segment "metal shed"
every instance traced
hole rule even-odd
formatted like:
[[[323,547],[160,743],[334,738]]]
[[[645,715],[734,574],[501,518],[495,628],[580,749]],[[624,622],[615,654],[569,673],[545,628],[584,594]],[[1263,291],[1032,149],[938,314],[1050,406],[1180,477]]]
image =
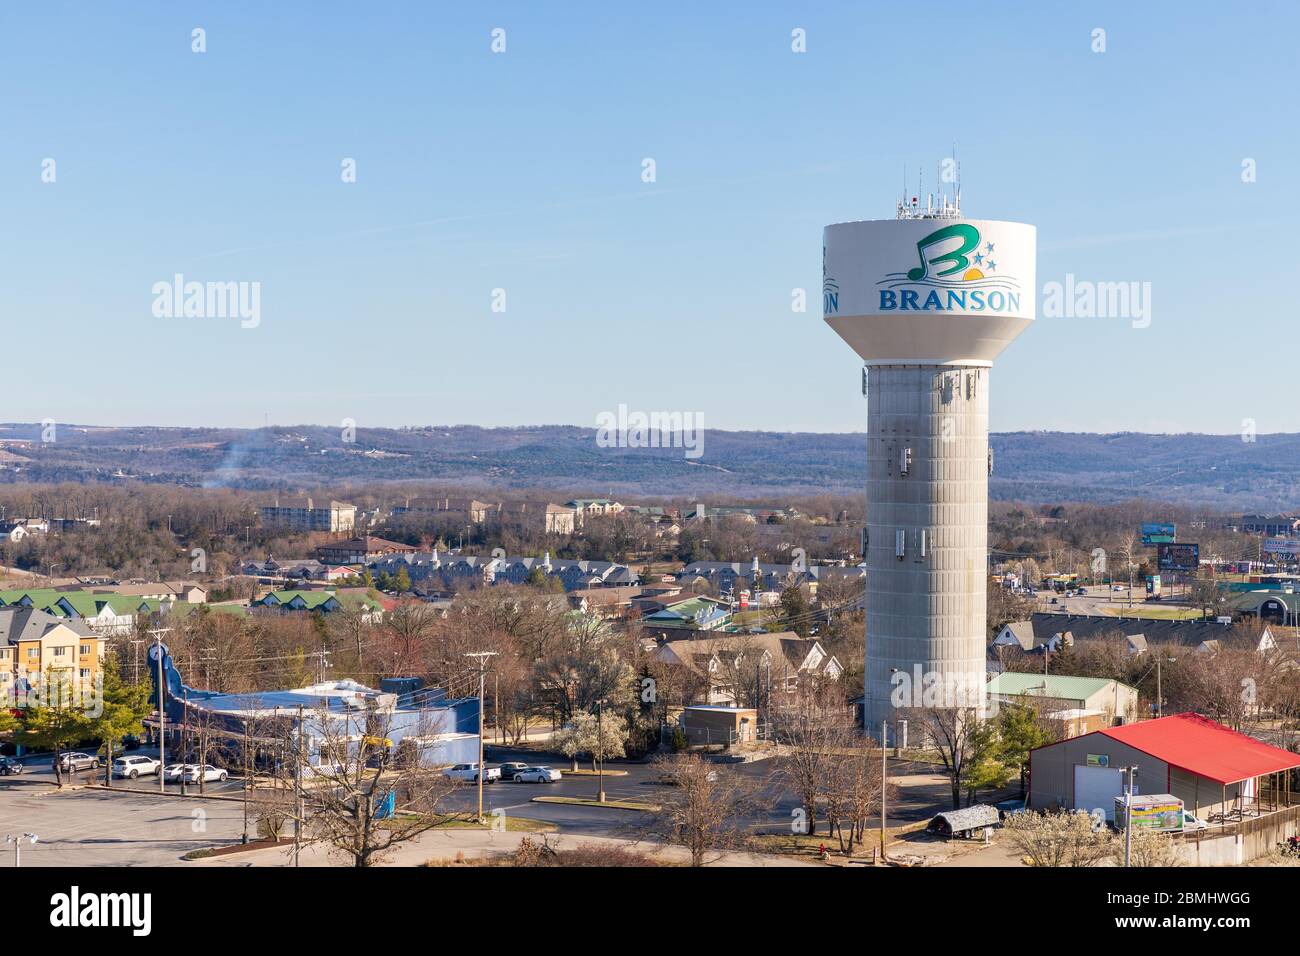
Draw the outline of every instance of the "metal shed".
[[[976,831],[999,824],[999,811],[994,805],[974,805],[965,808],[939,813],[932,819],[927,828],[930,832],[951,838],[967,836]]]

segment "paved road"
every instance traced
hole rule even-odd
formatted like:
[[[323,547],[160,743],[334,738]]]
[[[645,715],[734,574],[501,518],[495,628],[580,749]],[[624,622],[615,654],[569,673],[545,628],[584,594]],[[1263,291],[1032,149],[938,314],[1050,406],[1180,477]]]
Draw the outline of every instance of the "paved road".
[[[1138,586],[1133,589],[1130,607],[1128,588],[1125,584],[1122,591],[1116,592],[1104,585],[1088,587],[1085,595],[1067,598],[1062,594],[1055,594],[1046,590],[1039,592],[1038,610],[1046,612],[1065,613],[1078,615],[1115,616],[1122,612],[1126,616],[1141,616],[1146,612],[1164,608],[1187,608],[1184,602],[1171,600],[1167,597],[1159,602],[1147,602],[1144,587]],[[1058,602],[1054,605],[1049,602],[1054,596]]]

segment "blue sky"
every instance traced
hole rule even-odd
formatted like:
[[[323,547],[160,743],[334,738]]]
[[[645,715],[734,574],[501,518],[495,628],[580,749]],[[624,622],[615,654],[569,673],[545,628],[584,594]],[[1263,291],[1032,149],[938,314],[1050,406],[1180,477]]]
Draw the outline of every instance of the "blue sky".
[[[1039,226],[1038,283],[1064,278],[1152,282],[1152,325],[1136,330],[1124,319],[1041,319],[1002,355],[992,378],[992,429],[1236,432],[1251,417],[1261,433],[1300,429],[1289,366],[1300,154],[1292,89],[1299,5],[942,3],[507,4],[227,2],[0,5],[0,300],[9,341],[3,421],[254,426],[272,424],[594,424],[597,413],[618,408],[701,412],[708,427],[854,432],[865,424],[856,358],[823,323],[819,309],[821,226],[832,221],[891,217],[905,164],[933,184],[935,163],[958,143],[967,215],[1027,221]],[[195,280],[261,282],[261,324],[244,330],[236,319],[155,318],[151,286],[178,273]],[[790,311],[793,287],[809,289],[809,311]],[[793,28],[806,29],[808,53],[790,52]],[[192,28],[206,30],[207,53],[191,53]],[[494,27],[506,29],[506,53],[489,51]],[[1258,182],[1241,182],[1242,159],[1257,161]],[[356,159],[357,183],[341,182],[341,161]],[[657,182],[641,182],[642,158],[655,159]],[[1091,52],[1093,28],[1106,29],[1106,53]],[[43,159],[56,160],[56,183],[41,182]],[[490,310],[494,288],[506,289],[506,312]]]

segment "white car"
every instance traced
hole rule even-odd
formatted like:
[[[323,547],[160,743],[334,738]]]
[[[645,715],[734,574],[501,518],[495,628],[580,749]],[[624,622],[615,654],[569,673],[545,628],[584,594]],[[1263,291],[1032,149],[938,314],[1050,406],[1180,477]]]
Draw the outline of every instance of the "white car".
[[[145,756],[127,756],[113,760],[111,771],[114,777],[134,779],[140,776],[156,774],[160,771],[160,764],[157,759]]]
[[[163,779],[167,782],[178,782],[183,774],[190,765],[177,763],[168,765],[162,770]]]
[[[201,765],[190,764],[185,766],[183,773],[183,778],[187,783],[210,782],[225,782],[228,778],[228,771],[211,765]]]
[[[554,783],[560,781],[562,775],[560,771],[547,767],[531,767],[516,773],[513,777],[513,783]]]
[[[445,777],[463,782],[478,783],[480,775],[479,763],[465,763],[446,768],[442,772]],[[482,772],[483,782],[488,785],[500,779],[501,771],[497,768],[488,768]]]

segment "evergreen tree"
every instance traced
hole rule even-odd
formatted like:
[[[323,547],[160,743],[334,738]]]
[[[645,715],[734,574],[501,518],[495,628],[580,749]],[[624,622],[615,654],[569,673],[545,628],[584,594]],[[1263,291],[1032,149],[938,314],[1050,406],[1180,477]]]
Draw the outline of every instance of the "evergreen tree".
[[[74,694],[71,680],[62,674],[51,671],[45,677],[37,691],[29,693],[21,719],[22,727],[16,738],[23,746],[53,751],[56,782],[59,787],[63,786],[61,759],[63,751],[91,736],[91,721],[78,695]]]
[[[809,605],[802,586],[792,584],[782,591],[780,602],[784,629],[794,631],[802,637],[806,637],[810,634],[811,623],[809,612]]]
[[[111,786],[111,767],[116,749],[125,735],[141,735],[144,731],[142,719],[151,712],[150,687],[147,683],[131,684],[123,680],[116,659],[108,658],[103,666],[102,705],[97,715],[92,714],[89,719],[90,735],[98,737],[101,741],[100,752],[104,756],[105,786]]]

